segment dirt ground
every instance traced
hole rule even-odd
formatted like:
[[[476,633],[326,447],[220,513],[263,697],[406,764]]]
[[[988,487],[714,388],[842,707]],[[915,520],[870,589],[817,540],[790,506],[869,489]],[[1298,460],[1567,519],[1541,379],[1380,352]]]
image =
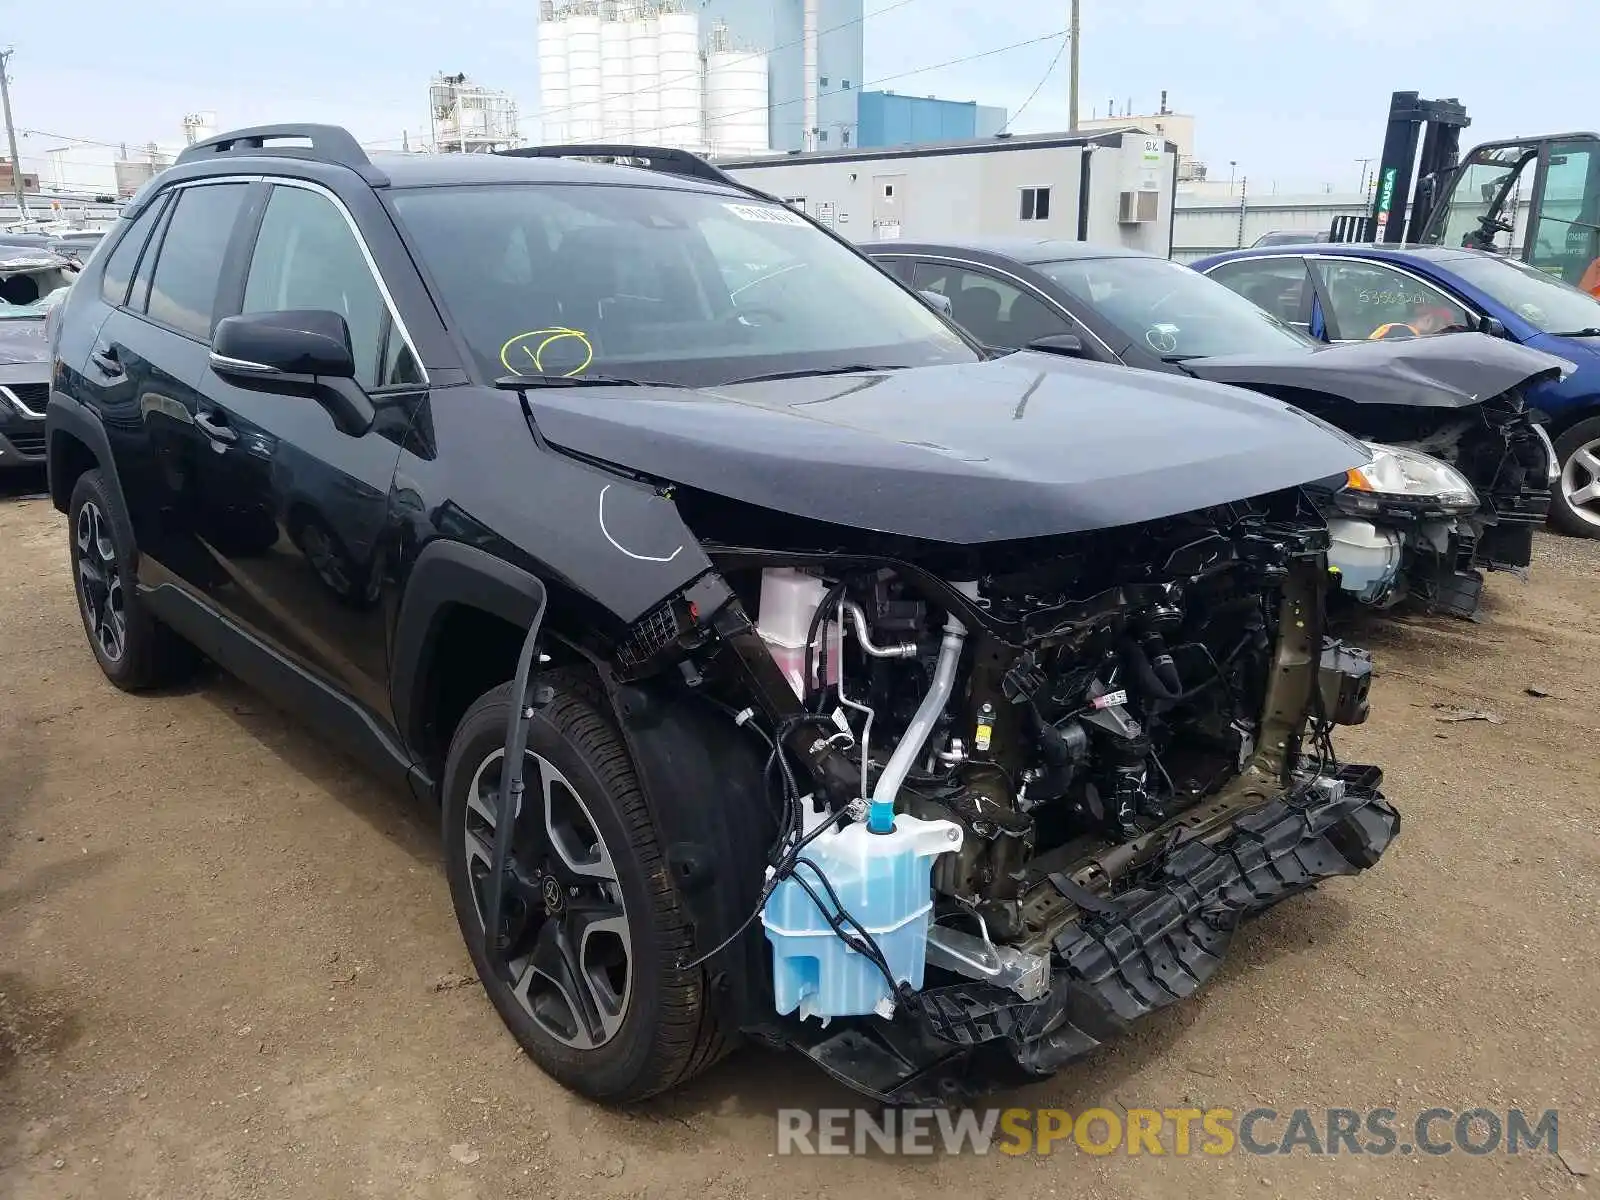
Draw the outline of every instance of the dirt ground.
[[[1160,1013],[1131,1038],[1054,1080],[996,1102],[1067,1107],[1227,1107],[1558,1108],[1564,1155],[1323,1158],[1059,1156],[781,1159],[775,1156],[778,1106],[847,1107],[853,1100],[799,1059],[746,1050],[682,1091],[635,1111],[609,1111],[565,1093],[519,1054],[476,985],[440,987],[441,978],[472,973],[450,909],[432,815],[372,784],[353,766],[234,681],[215,676],[179,693],[132,698],[104,683],[85,644],[69,581],[64,519],[15,490],[0,502],[0,1106],[0,1195],[12,1200],[70,1197],[623,1197],[1214,1196],[1530,1197],[1600,1192],[1600,959],[1600,545],[1542,536],[1533,582],[1493,579],[1485,624],[1404,618],[1363,631],[1380,664],[1373,720],[1339,739],[1345,758],[1381,763],[1405,822],[1402,836],[1374,872],[1289,901],[1243,931],[1224,970],[1195,1000]],[[1442,722],[1438,703],[1487,712],[1502,721]]]

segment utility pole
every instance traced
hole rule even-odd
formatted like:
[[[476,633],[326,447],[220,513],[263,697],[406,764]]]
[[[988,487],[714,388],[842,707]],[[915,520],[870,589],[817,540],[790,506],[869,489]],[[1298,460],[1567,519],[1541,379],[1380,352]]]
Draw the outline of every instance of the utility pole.
[[[10,46],[0,52],[0,107],[2,107],[10,155],[14,193],[21,218],[26,220],[28,216],[25,195],[24,178],[20,162],[10,103],[8,73],[9,61],[14,51]]]
[[[1069,29],[1070,49],[1069,86],[1070,90],[1069,103],[1069,132],[1077,131],[1079,121],[1079,113],[1081,0],[1071,0]]]
[[[1368,181],[1368,174],[1370,166],[1375,160],[1369,157],[1355,160],[1361,165],[1362,169],[1360,188],[1360,192],[1364,197],[1367,193]]]

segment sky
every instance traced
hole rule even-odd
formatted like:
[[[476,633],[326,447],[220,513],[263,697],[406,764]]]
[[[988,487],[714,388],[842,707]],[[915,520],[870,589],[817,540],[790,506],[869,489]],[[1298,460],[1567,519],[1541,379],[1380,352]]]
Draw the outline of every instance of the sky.
[[[1109,101],[1152,112],[1165,88],[1172,108],[1198,117],[1197,156],[1225,179],[1232,160],[1254,193],[1357,189],[1364,159],[1380,154],[1390,92],[1401,89],[1463,100],[1474,120],[1463,145],[1505,136],[1600,126],[1600,81],[1589,58],[1594,0],[1465,0],[1431,8],[1385,0],[1338,0],[1316,5],[1280,0],[1083,0],[1081,113],[1105,115]],[[525,136],[538,137],[535,0],[76,0],[64,25],[59,5],[10,3],[0,10],[0,45],[12,45],[12,104],[25,166],[38,171],[46,149],[71,144],[67,159],[104,160],[109,145],[180,142],[183,113],[214,109],[223,128],[295,119],[344,124],[362,140],[399,148],[402,134],[426,135],[426,83],[434,71],[465,72],[478,83],[511,91],[520,104]],[[1012,127],[1020,133],[1066,126],[1068,73],[1059,35],[1068,23],[1068,1],[865,0],[866,81],[896,90],[1019,108],[1036,91]],[[1040,36],[1042,42],[932,70],[922,69]]]

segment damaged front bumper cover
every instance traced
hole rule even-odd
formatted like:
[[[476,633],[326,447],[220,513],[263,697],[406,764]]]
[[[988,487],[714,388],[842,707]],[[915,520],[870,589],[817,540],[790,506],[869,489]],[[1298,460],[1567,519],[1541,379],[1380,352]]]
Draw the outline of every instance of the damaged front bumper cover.
[[[1265,803],[1235,820],[1220,839],[1191,840],[1177,845],[1141,872],[1136,885],[1075,919],[1054,939],[1049,993],[1030,1002],[995,984],[976,982],[924,989],[918,1013],[904,1012],[893,1021],[796,1031],[790,1042],[841,1082],[886,1104],[947,1104],[1052,1074],[1084,1056],[1152,1012],[1188,997],[1216,973],[1242,920],[1334,876],[1353,875],[1373,865],[1400,831],[1400,815],[1378,791],[1382,773],[1375,767],[1349,767]]]

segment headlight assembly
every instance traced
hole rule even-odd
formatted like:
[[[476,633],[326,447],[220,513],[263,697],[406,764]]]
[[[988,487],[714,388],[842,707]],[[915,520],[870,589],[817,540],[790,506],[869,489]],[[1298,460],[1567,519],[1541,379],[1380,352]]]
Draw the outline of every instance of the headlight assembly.
[[[1466,478],[1449,464],[1419,452],[1377,443],[1366,443],[1374,458],[1367,465],[1347,471],[1345,486],[1338,495],[1342,507],[1352,511],[1370,513],[1389,506],[1436,508],[1455,513],[1472,512],[1480,506],[1478,496]]]

